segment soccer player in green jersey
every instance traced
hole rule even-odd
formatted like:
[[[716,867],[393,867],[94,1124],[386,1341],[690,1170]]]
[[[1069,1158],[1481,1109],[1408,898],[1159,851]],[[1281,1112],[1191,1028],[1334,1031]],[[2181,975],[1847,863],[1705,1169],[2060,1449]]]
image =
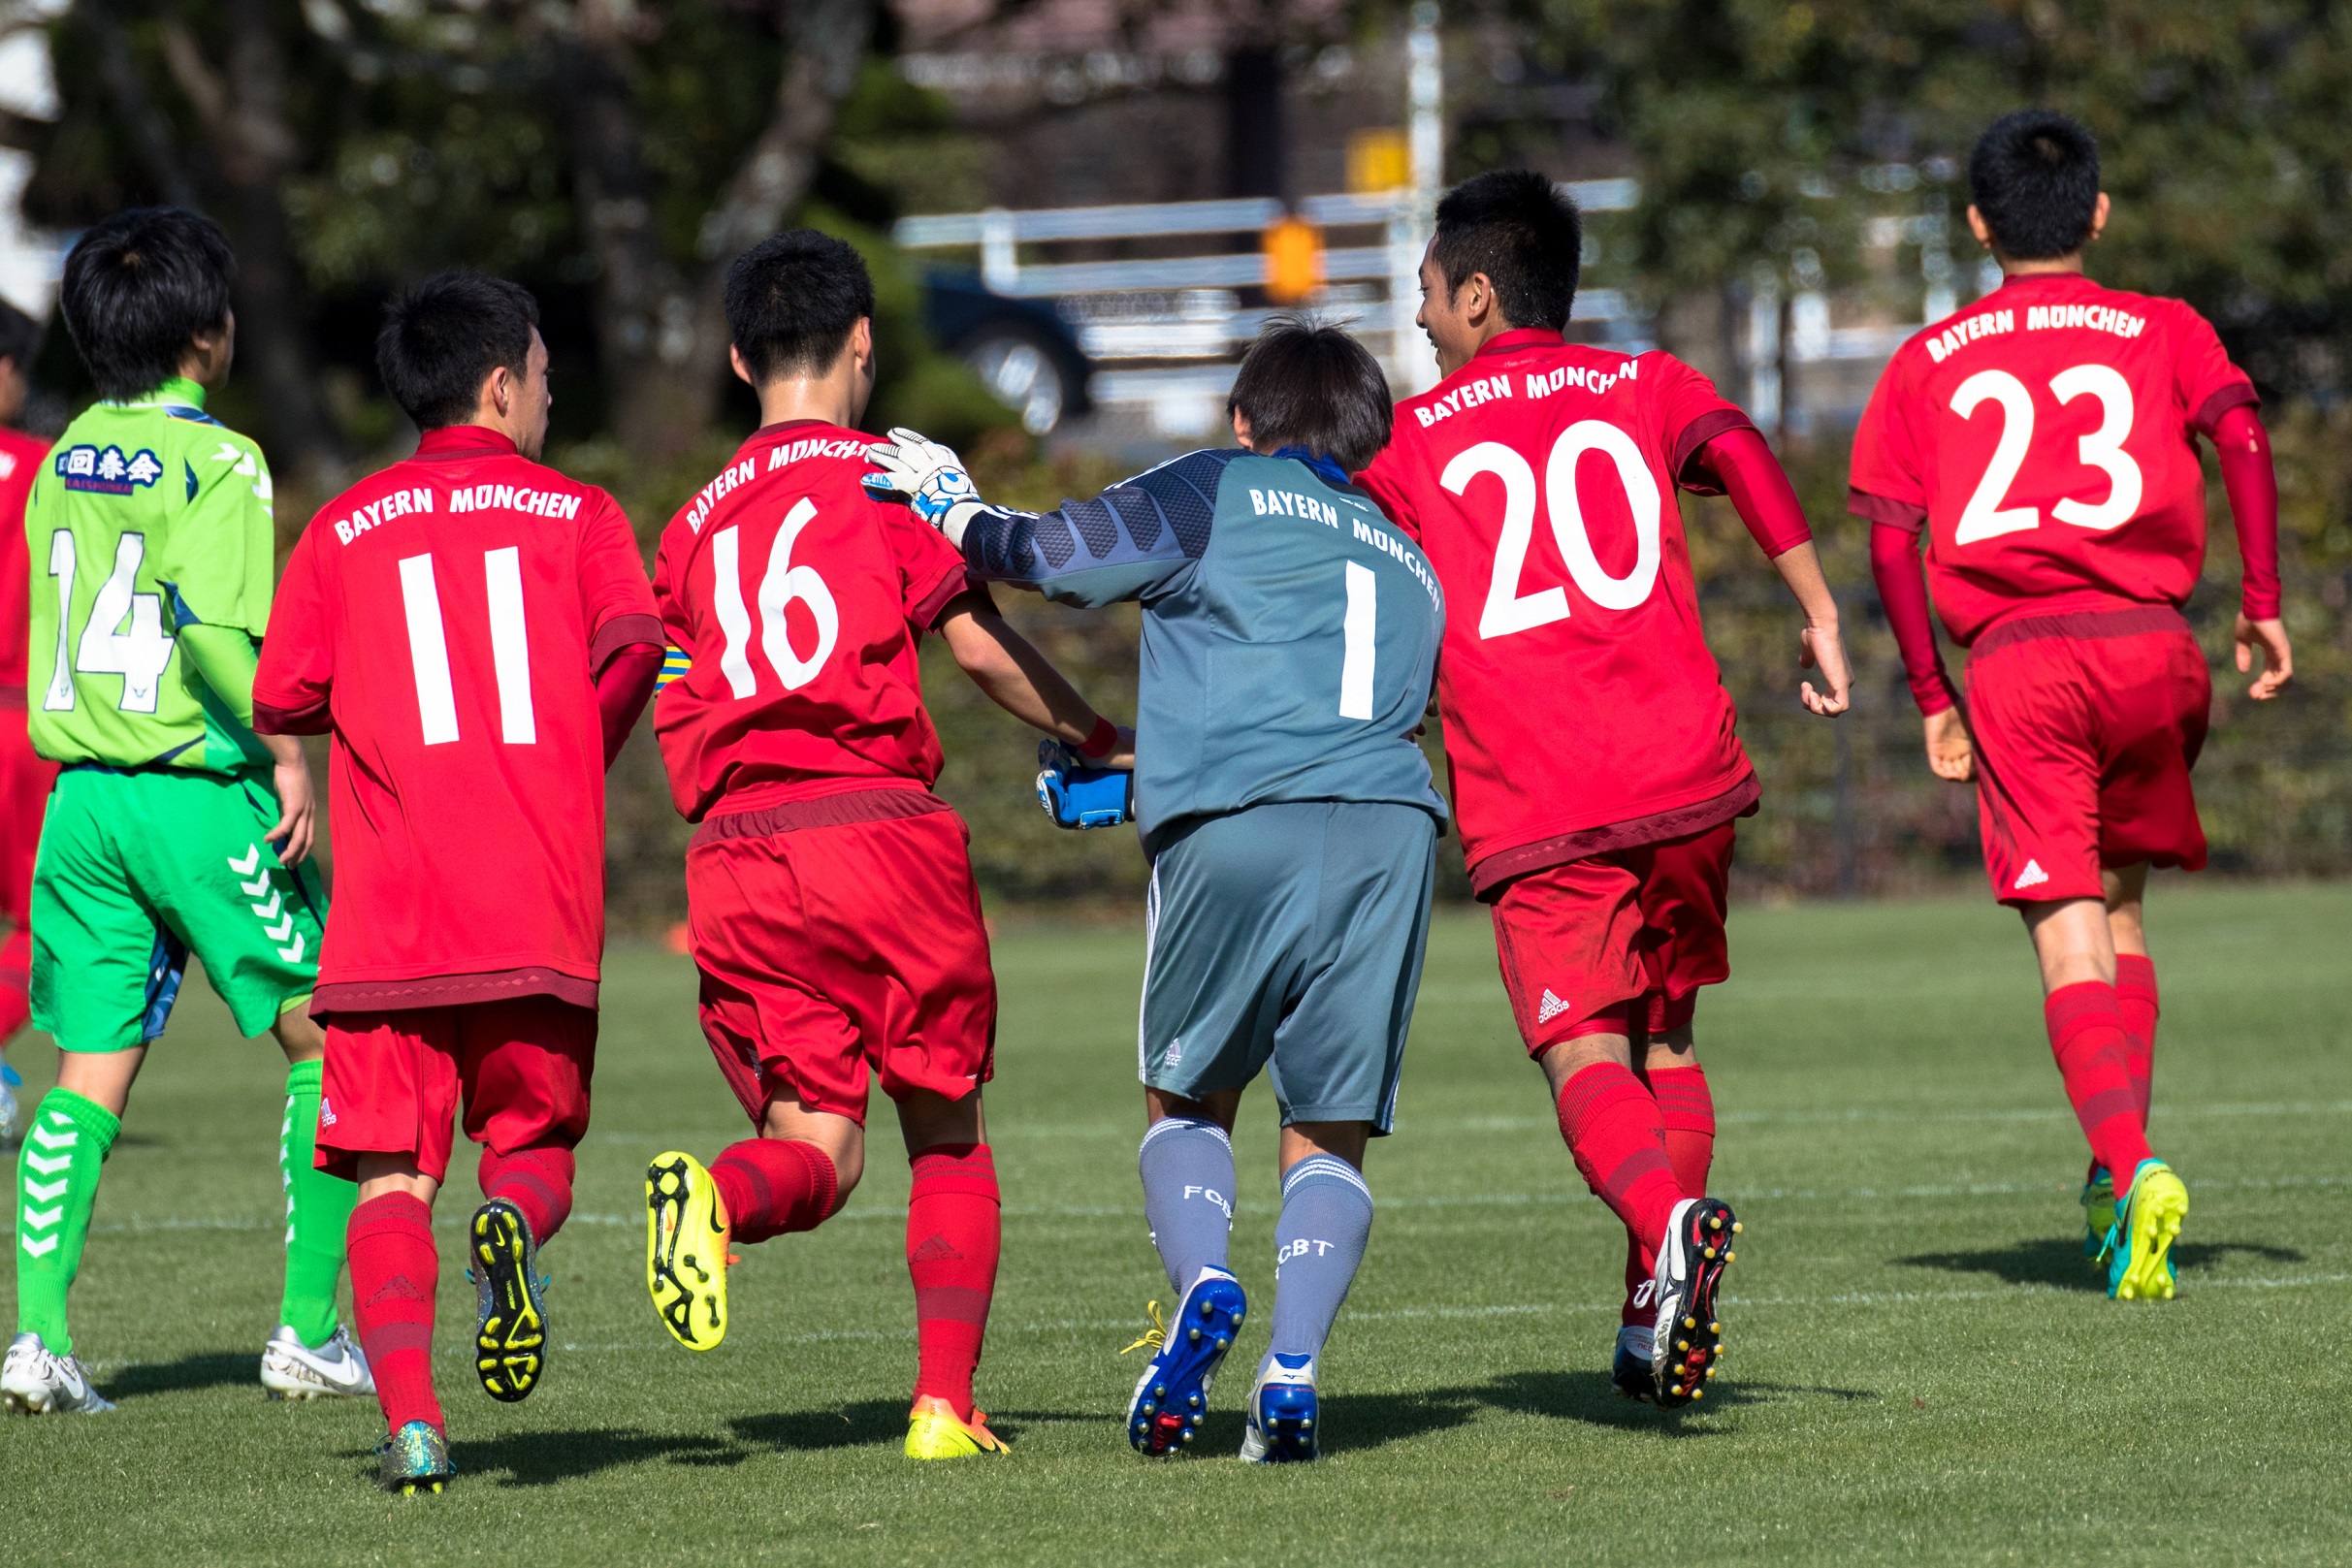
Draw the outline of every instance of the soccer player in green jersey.
[[[16,1238],[19,1328],[0,1363],[0,1406],[31,1414],[109,1411],[74,1353],[66,1313],[105,1161],[147,1046],[162,1033],[191,951],[245,1035],[274,1034],[290,1065],[279,1159],[289,1216],[282,1324],[264,1348],[262,1380],[274,1395],[373,1395],[366,1362],[336,1319],[335,1293],[355,1188],[312,1168],[324,1034],[308,1015],[326,903],[308,858],[315,820],[312,784],[298,742],[253,734],[251,687],[272,599],[274,540],[270,475],[256,445],[204,413],[205,389],[225,379],[234,354],[233,253],[217,226],[184,210],[130,210],[86,232],[66,259],[62,313],[103,399],[70,425],[36,477],[24,522],[33,563],[28,704],[34,750],[62,766],[46,816],[33,884],[32,1018],[61,1048],[58,1082],[36,1108],[19,1159]]]

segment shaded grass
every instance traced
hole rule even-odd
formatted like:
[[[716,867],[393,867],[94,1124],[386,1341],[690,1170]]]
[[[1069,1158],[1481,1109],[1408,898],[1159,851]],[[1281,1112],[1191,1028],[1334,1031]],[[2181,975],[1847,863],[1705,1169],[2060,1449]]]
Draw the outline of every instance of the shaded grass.
[[[141,1085],[109,1169],[76,1306],[76,1338],[123,1410],[115,1419],[0,1424],[0,1497],[15,1539],[53,1560],[974,1561],[2338,1561],[2352,1512],[2343,1467],[2342,1298],[2352,1255],[2331,1216],[2352,1185],[2352,1009],[2341,959],[2352,888],[2194,891],[2168,880],[2152,905],[2165,1000],[2155,1139],[2193,1189],[2178,1302],[2135,1308],[2108,1302],[2078,1255],[2079,1140],[2049,1068],[2025,944],[2011,915],[1973,902],[1743,912],[1733,934],[1738,978],[1706,999],[1699,1035],[1724,1115],[1715,1181],[1749,1223],[1725,1313],[1729,1359],[1703,1413],[1675,1421],[1613,1398],[1606,1378],[1623,1236],[1576,1180],[1511,1027],[1481,921],[1440,917],[1394,1136],[1369,1162],[1380,1207],[1371,1253],[1325,1362],[1328,1461],[1312,1468],[1242,1467],[1231,1388],[1192,1460],[1149,1466],[1125,1450],[1116,1424],[1135,1368],[1113,1355],[1165,1286],[1147,1243],[1134,1175],[1133,1000],[1142,944],[1132,931],[1023,929],[998,943],[1006,1009],[989,1119],[1006,1196],[1006,1260],[980,1390],[1016,1452],[1007,1461],[915,1467],[898,1456],[914,1348],[900,1218],[908,1178],[885,1113],[864,1188],[824,1231],[751,1249],[736,1274],[729,1342],[700,1359],[672,1346],[641,1296],[641,1162],[672,1144],[710,1153],[742,1128],[693,1029],[692,972],[667,953],[627,948],[611,961],[596,1126],[582,1151],[578,1215],[547,1252],[557,1343],[546,1387],[520,1407],[477,1394],[460,1350],[471,1304],[453,1233],[474,1200],[462,1167],[445,1200],[439,1372],[462,1481],[446,1497],[396,1503],[371,1488],[372,1409],[266,1404],[252,1377],[276,1315],[275,1052],[236,1040],[209,994],[190,996]],[[1245,1108],[1234,1258],[1261,1303],[1272,1286],[1273,1113],[1264,1095]],[[31,1045],[16,1054],[37,1091],[50,1053]]]

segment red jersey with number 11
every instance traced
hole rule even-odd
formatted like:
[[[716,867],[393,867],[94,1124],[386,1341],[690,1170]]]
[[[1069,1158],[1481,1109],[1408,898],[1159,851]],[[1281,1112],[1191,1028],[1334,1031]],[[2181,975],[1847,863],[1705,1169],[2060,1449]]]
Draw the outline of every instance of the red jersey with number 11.
[[[1393,439],[1359,481],[1423,547],[1455,611],[1448,616],[1439,677],[1449,772],[1473,883],[1482,893],[1509,877],[1599,852],[1698,832],[1748,810],[1756,797],[1752,770],[1734,732],[1735,710],[1703,637],[1676,487],[1717,493],[1691,460],[1711,438],[1754,425],[1700,374],[1662,351],[1634,357],[1563,341],[1558,333],[1523,328],[1493,337],[1466,366],[1431,391],[1398,404]]]
[[[938,736],[921,697],[918,643],[951,599],[971,587],[962,556],[903,504],[875,500],[861,484],[871,436],[815,420],[761,428],[669,524],[659,547],[654,585],[666,633],[687,665],[656,697],[656,724],[679,813],[698,822],[725,796],[729,811],[765,808],[866,786],[929,788],[943,765]]]
[[[317,1010],[371,1010],[471,1003],[537,993],[594,1007],[604,938],[604,763],[595,672],[621,646],[660,641],[654,603],[631,527],[610,496],[523,458],[503,434],[470,425],[428,432],[415,456],[354,486],[320,511],[296,547],[275,598],[253,689],[261,727],[299,732],[332,727],[331,819],[337,877],[321,955]]]
[[[1953,638],[1966,646],[2005,616],[2184,602],[2200,577],[2206,545],[2204,475],[2191,432],[2210,432],[2224,412],[2258,400],[2247,375],[2232,364],[2209,324],[2185,303],[2108,289],[2078,273],[2014,276],[1992,294],[1907,341],[1885,370],[1857,430],[1852,459],[1853,510],[1880,524],[1928,531],[1927,567],[1933,599]]]

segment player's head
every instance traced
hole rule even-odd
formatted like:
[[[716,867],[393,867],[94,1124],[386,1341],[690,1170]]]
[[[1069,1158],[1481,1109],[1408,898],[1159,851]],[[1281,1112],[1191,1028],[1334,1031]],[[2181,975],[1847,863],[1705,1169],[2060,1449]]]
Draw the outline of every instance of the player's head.
[[[813,230],[801,229],[777,234],[739,256],[728,270],[725,300],[734,371],[757,390],[782,382],[844,379],[852,422],[861,416],[873,385],[874,366],[871,320],[875,305],[874,286],[862,258],[848,242]]]
[[[43,325],[14,305],[0,299],[0,424],[13,424],[21,413],[30,391],[30,374],[44,336]]]
[[[1302,447],[1313,457],[1333,459],[1352,474],[1365,468],[1387,443],[1394,414],[1387,380],[1371,354],[1339,328],[1295,317],[1276,317],[1265,326],[1240,365],[1228,400],[1228,414],[1239,437],[1253,451],[1270,455],[1284,447]]]
[[[389,303],[375,347],[378,372],[391,396],[422,432],[476,422],[509,434],[525,457],[536,460],[543,448],[552,398],[548,382],[548,354],[537,328],[539,313],[534,297],[518,283],[461,268],[429,277]]]
[[[200,215],[171,207],[126,210],[83,233],[65,260],[60,298],[68,330],[103,399],[121,402],[146,394],[177,374],[211,383],[225,375],[233,356],[234,333],[230,292],[236,272],[235,254],[219,227]]]
[[[2014,112],[1993,123],[1977,142],[1969,160],[1972,226],[2002,259],[2019,261],[2049,260],[2078,254],[2104,224],[2108,201],[2099,188],[2098,144],[2088,129],[2071,117],[2048,110]]]
[[[1525,170],[1494,172],[1476,176],[1450,190],[1436,206],[1434,233],[1420,270],[1423,303],[1419,323],[1430,334],[1445,374],[1461,368],[1486,338],[1512,328],[1565,329],[1579,279],[1582,239],[1580,216],[1572,201],[1544,175]]]

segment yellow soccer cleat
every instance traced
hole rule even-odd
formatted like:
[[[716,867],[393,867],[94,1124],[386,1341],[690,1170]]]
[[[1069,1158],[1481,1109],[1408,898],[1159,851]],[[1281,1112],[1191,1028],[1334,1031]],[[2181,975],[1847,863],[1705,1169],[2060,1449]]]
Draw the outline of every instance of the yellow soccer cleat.
[[[657,1157],[647,1168],[646,1187],[648,1218],[647,1284],[654,1305],[672,1335],[688,1349],[702,1352],[716,1348],[725,1337],[727,1322],[726,1278],[730,1233],[724,1202],[710,1172],[691,1155],[671,1150]]]
[[[2188,1211],[2188,1194],[2179,1177],[2160,1160],[2147,1160],[2139,1167],[2126,1196],[2118,1202],[2116,1219],[2110,1234],[2110,1296],[2116,1299],[2171,1299],[2175,1294],[2175,1276],[2170,1254]]]
[[[948,1399],[928,1395],[914,1401],[904,1452],[910,1459],[926,1460],[954,1458],[985,1454],[1005,1455],[1010,1447],[989,1430],[985,1414],[976,1408],[969,1423],[958,1419]]]

